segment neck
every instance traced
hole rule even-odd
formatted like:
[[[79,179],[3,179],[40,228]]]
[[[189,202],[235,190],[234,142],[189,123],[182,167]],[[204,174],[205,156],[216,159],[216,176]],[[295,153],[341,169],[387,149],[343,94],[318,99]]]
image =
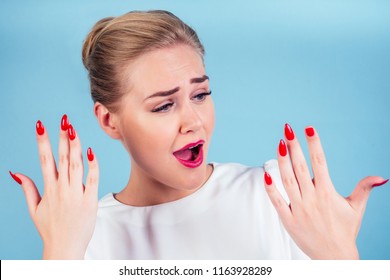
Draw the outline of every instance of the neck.
[[[132,161],[132,167],[130,177],[127,185],[122,191],[115,195],[115,198],[120,202],[127,205],[138,206],[152,206],[177,200],[187,196],[193,193],[203,186],[203,182],[200,186],[190,190],[183,190],[174,188],[156,180],[147,174],[135,164]],[[213,170],[213,166],[209,165],[207,167],[207,173],[204,182],[206,182]]]

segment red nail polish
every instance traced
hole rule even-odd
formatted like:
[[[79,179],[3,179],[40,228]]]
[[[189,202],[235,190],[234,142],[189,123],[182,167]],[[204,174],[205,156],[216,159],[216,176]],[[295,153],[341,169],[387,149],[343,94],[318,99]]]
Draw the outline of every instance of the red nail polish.
[[[67,131],[69,126],[69,122],[68,118],[66,114],[64,114],[61,120],[61,130],[63,131]]]
[[[287,148],[285,143],[283,139],[281,139],[279,143],[279,154],[283,157],[287,155]]]
[[[89,161],[93,161],[94,159],[94,155],[92,149],[89,147],[87,150],[87,157]]]
[[[39,119],[36,124],[36,130],[38,134],[39,135],[43,135],[45,130],[43,125],[41,121]]]
[[[268,186],[272,184],[272,179],[268,172],[265,172],[264,174],[264,178],[266,183]]]
[[[290,125],[286,123],[285,126],[285,135],[287,139],[288,140],[290,141],[294,139],[295,138],[294,133]]]
[[[308,127],[304,130],[306,131],[306,135],[309,137],[315,136],[314,135],[314,131],[313,127]]]
[[[10,171],[9,172],[9,173],[14,180],[19,184],[21,185],[22,183],[21,179]]]
[[[70,140],[74,140],[76,137],[76,132],[71,124],[69,124],[68,129],[68,136]]]
[[[386,180],[382,181],[384,182],[377,183],[372,185],[372,187],[376,187],[381,186],[385,184],[390,180],[388,179]]]

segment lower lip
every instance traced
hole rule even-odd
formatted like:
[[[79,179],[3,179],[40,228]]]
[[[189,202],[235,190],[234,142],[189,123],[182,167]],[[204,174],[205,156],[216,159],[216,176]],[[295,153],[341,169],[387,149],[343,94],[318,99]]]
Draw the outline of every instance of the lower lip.
[[[183,160],[176,157],[176,158],[180,163],[186,167],[191,168],[196,168],[200,166],[203,162],[203,145],[199,150],[199,154],[197,158],[193,161]]]

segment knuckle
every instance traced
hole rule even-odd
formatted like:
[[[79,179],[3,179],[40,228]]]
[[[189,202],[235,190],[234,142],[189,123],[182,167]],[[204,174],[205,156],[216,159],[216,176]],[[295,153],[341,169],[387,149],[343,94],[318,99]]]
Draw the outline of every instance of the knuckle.
[[[326,162],[325,157],[323,153],[314,153],[311,157],[311,159],[312,163],[316,165],[321,166],[325,165]]]
[[[299,228],[298,223],[297,223],[293,220],[289,220],[285,221],[285,227],[291,231],[291,232],[296,233],[294,232],[299,232]]]
[[[47,166],[51,160],[51,156],[49,154],[45,153],[44,153],[40,155],[40,159],[41,163],[43,166]]]
[[[323,201],[327,201],[331,199],[334,195],[334,193],[331,188],[330,188],[319,186],[320,191],[317,192],[317,199]]]
[[[303,200],[301,209],[302,213],[306,216],[311,215],[309,214],[315,210],[318,206],[318,204],[315,200],[311,199],[307,199]]]
[[[60,164],[66,165],[69,162],[68,155],[62,154],[59,156],[59,160]]]
[[[294,168],[294,170],[295,172],[300,174],[304,174],[308,172],[308,169],[306,164],[302,162],[300,162],[296,164]]]
[[[274,200],[274,206],[276,209],[280,209],[284,206],[285,202],[283,199],[279,198],[278,198]]]
[[[286,176],[288,177],[283,177],[282,179],[283,185],[287,187],[291,187],[295,185],[296,183],[296,178],[292,176]]]
[[[82,166],[80,162],[78,161],[71,161],[70,166],[70,168],[72,171],[80,169]]]
[[[97,185],[98,179],[98,178],[94,176],[89,176],[91,177],[88,177],[87,181],[87,185],[92,186],[93,186]]]

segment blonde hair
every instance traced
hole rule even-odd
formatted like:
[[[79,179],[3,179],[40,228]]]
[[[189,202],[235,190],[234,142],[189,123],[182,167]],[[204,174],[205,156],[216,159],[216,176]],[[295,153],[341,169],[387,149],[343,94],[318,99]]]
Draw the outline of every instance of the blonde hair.
[[[133,11],[117,17],[108,17],[101,20],[96,23],[88,35],[83,45],[82,54],[83,63],[89,74],[91,95],[94,102],[99,102],[112,111],[116,111],[118,103],[124,93],[121,76],[123,68],[144,53],[178,44],[185,44],[195,49],[203,59],[204,53],[204,48],[199,39],[195,31],[172,13],[160,10],[144,11]]]

